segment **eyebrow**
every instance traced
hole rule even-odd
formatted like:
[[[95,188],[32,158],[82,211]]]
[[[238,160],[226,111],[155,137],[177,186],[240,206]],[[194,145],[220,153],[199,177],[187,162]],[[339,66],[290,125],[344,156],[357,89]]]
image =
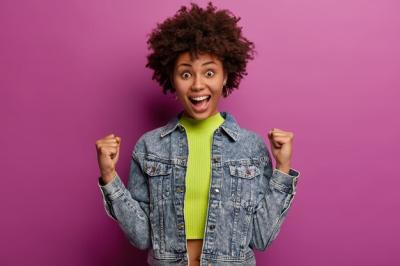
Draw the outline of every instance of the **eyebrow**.
[[[182,66],[193,66],[191,64],[187,63],[182,63],[177,66],[177,67]],[[207,62],[203,64],[202,65],[202,66],[210,64],[217,64],[213,61],[208,61],[210,62]]]

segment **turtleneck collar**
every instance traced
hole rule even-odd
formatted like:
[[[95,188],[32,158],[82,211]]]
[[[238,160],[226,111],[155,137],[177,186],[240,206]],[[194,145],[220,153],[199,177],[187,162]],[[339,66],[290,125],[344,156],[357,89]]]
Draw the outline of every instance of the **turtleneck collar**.
[[[232,114],[226,111],[221,111],[220,113],[223,118],[224,118],[224,122],[221,125],[222,131],[228,135],[233,141],[237,141],[240,137],[240,127],[236,120]],[[182,109],[178,114],[174,116],[169,120],[167,124],[165,124],[161,130],[160,135],[161,139],[171,133],[178,128],[181,130],[180,128],[183,127],[179,122],[179,118],[184,112]]]
[[[197,120],[192,118],[188,116],[184,113],[180,116],[179,121],[184,127],[188,129],[205,130],[212,130],[218,128],[224,121],[224,119],[220,112],[217,112],[217,113],[207,118],[201,120]]]

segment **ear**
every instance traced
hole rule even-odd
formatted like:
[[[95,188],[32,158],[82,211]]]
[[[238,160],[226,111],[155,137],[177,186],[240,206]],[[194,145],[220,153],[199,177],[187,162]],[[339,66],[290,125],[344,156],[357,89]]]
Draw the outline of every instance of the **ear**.
[[[225,72],[224,77],[223,85],[225,86],[228,78],[227,76],[228,76]]]

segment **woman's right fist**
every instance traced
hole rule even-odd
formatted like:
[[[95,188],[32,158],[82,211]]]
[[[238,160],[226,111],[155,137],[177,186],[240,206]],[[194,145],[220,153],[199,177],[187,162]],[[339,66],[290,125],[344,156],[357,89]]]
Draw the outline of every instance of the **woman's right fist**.
[[[114,135],[115,134],[110,134],[101,139],[97,140],[96,143],[97,157],[100,171],[104,184],[110,182],[116,173],[115,169],[119,156],[119,150],[120,146],[121,138]]]

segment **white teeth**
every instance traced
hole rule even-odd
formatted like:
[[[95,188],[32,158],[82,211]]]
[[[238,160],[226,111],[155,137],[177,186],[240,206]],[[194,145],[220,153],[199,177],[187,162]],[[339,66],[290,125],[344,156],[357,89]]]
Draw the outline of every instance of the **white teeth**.
[[[198,101],[200,101],[208,98],[210,96],[202,96],[200,97],[189,97],[192,99]]]

